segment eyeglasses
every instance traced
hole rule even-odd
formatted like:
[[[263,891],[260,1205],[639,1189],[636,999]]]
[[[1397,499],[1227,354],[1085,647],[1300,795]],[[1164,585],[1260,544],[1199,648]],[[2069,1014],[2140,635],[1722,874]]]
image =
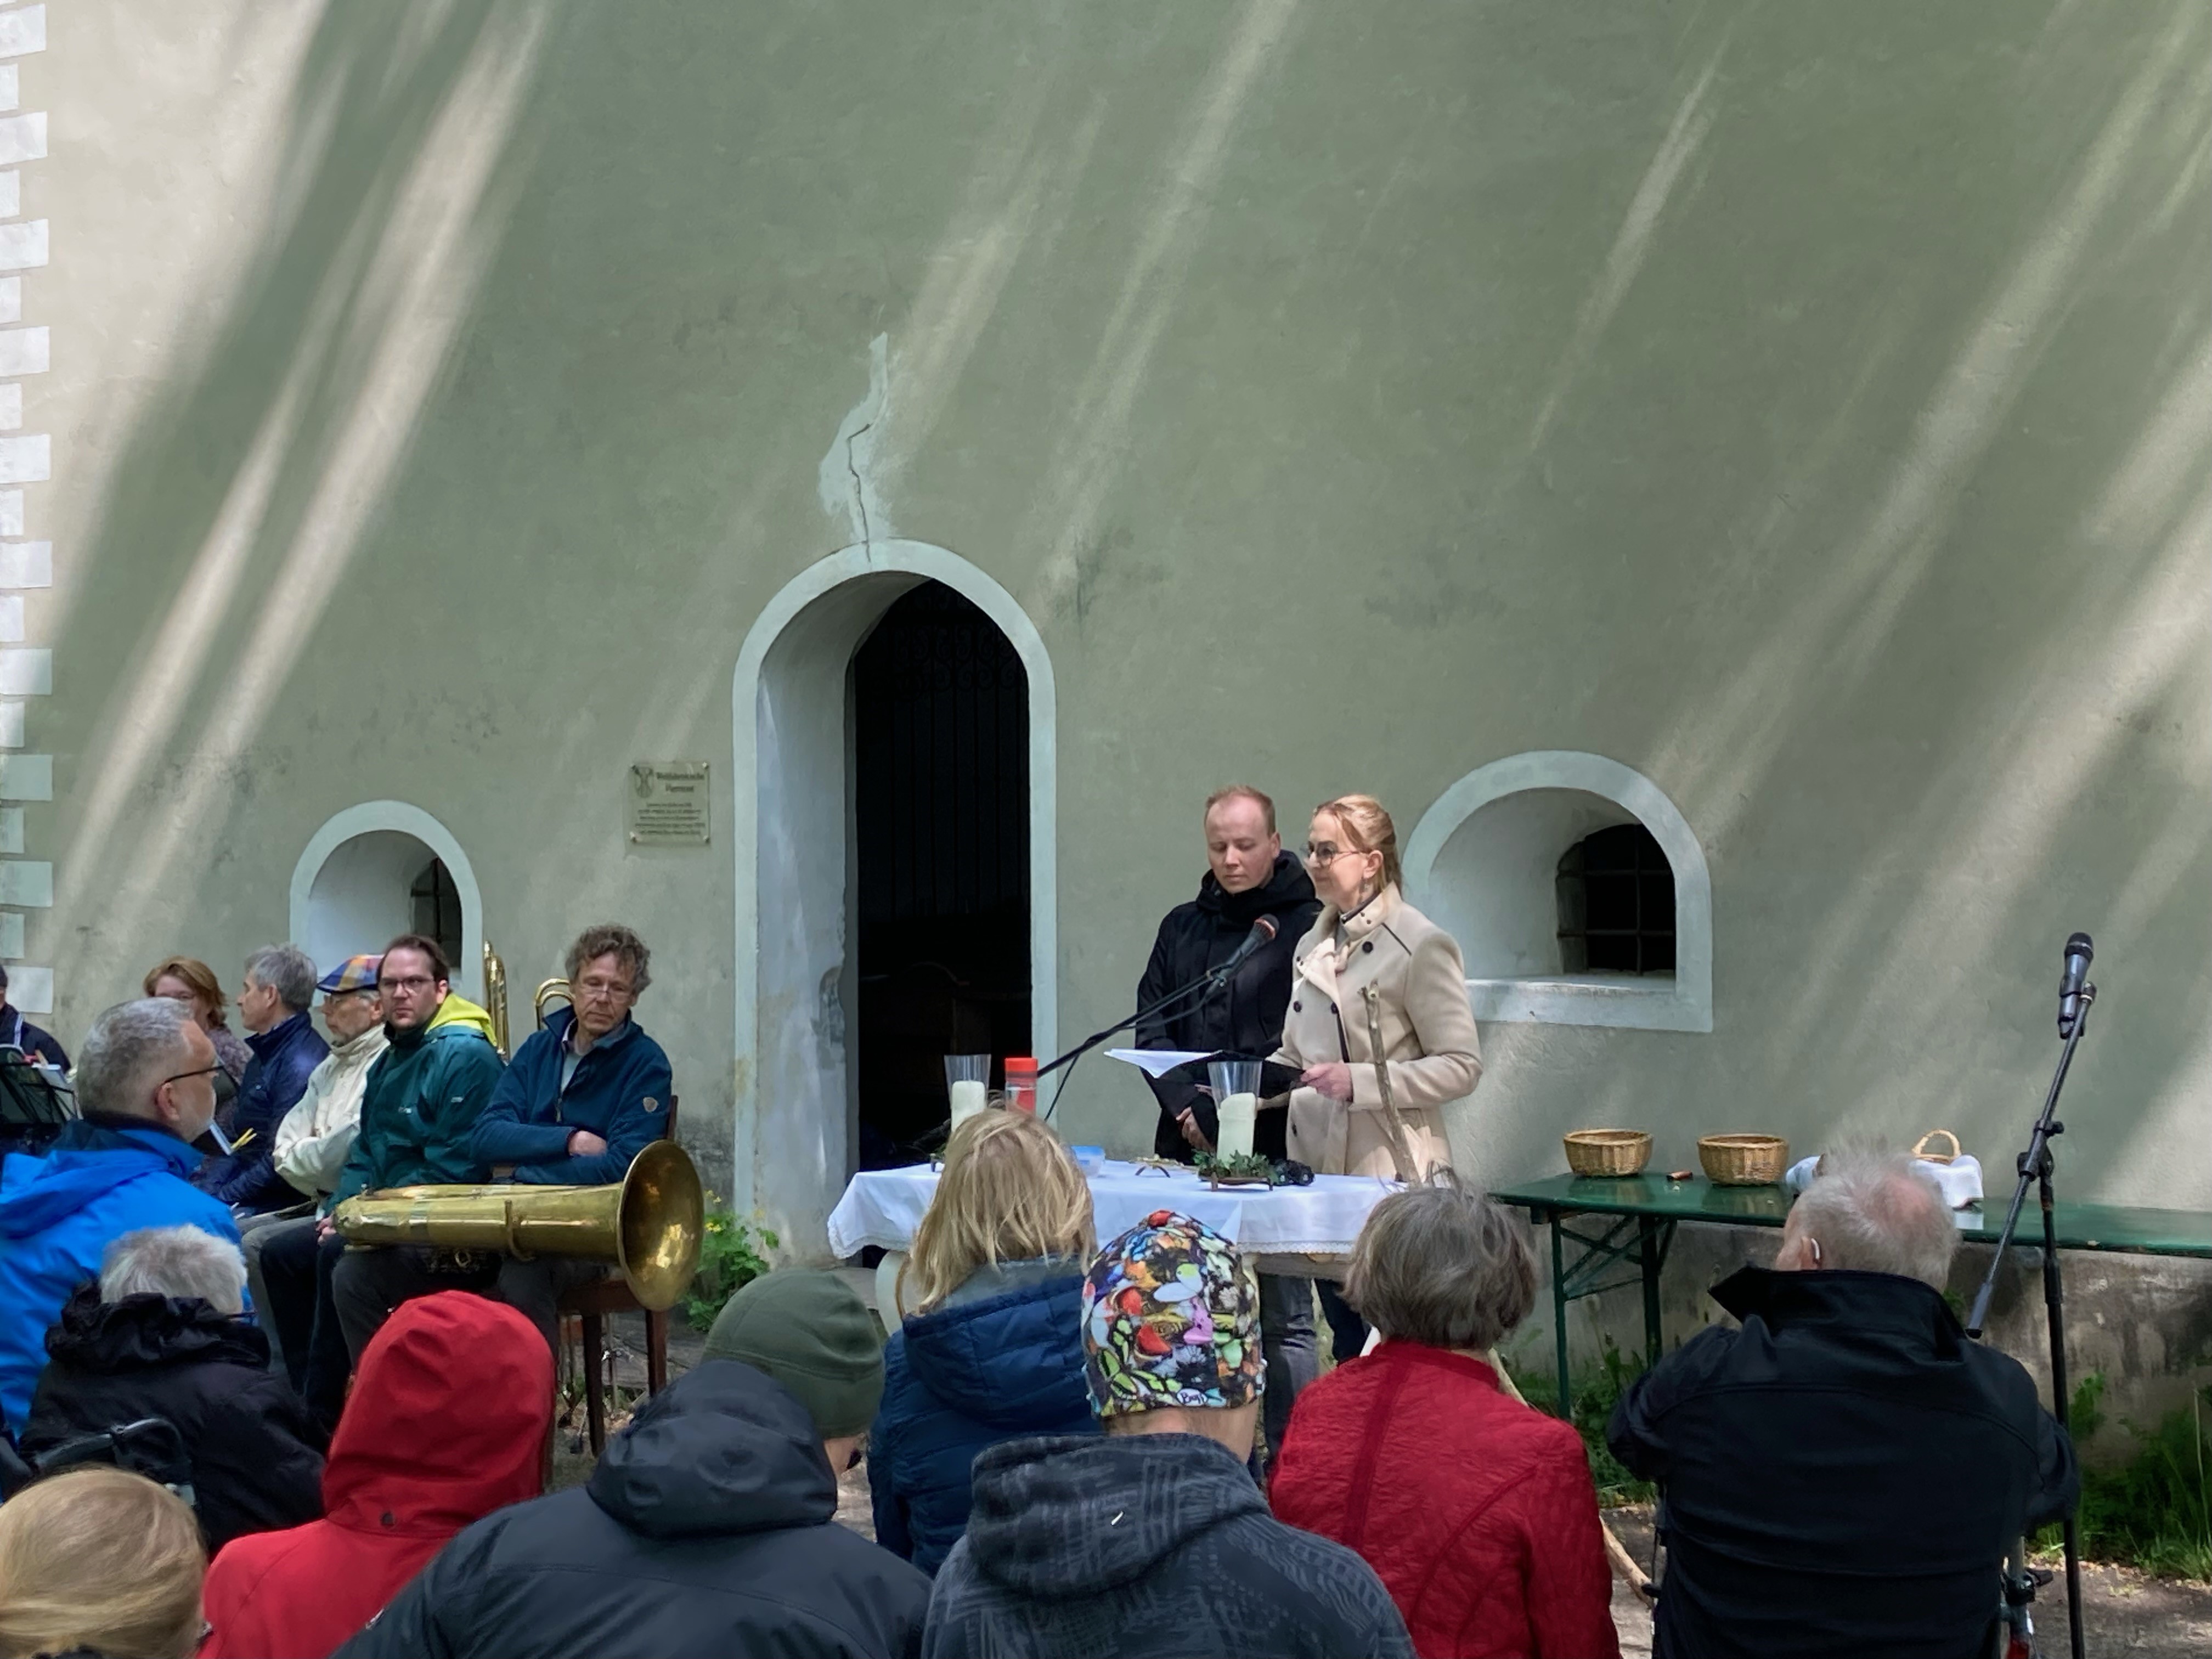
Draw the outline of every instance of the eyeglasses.
[[[599,999],[624,1000],[633,997],[635,993],[628,982],[592,977],[580,980],[572,988],[577,994]]]
[[[1310,865],[1327,866],[1345,856],[1361,855],[1367,849],[1340,848],[1329,843],[1313,844],[1309,843],[1304,850],[1304,861]]]
[[[214,1065],[169,1076],[161,1080],[163,1085],[213,1074],[224,1069],[219,1061]]]
[[[404,977],[395,977],[381,980],[379,988],[386,993],[405,993],[410,994],[419,994],[432,988],[437,981],[430,977],[416,975]]]

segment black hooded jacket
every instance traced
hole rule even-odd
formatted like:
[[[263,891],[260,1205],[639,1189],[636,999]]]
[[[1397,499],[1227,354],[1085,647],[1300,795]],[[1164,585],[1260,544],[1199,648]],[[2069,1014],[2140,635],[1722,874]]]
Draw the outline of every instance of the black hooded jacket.
[[[21,1444],[27,1454],[43,1454],[66,1442],[152,1417],[167,1420],[177,1431],[189,1460],[195,1506],[211,1552],[240,1534],[297,1526],[321,1516],[323,1460],[311,1419],[281,1376],[270,1371],[267,1337],[252,1322],[221,1314],[202,1299],[139,1295],[102,1304],[95,1284],[77,1290],[46,1338],[50,1361],[40,1377]]]
[[[936,1577],[923,1655],[951,1659],[994,1655],[1176,1656],[1274,1656],[1342,1659],[1413,1654],[1403,1620],[1372,1568],[1348,1548],[1274,1520],[1245,1465],[1216,1441],[1191,1434],[1032,1438],[999,1444],[976,1457],[969,1524]]]
[[[1279,932],[1247,962],[1224,988],[1137,1024],[1133,1035],[1137,1047],[1207,1053],[1231,1050],[1258,1059],[1279,1047],[1291,994],[1294,948],[1322,912],[1310,878],[1295,855],[1283,852],[1266,884],[1242,893],[1226,894],[1209,869],[1194,901],[1178,906],[1164,919],[1138,992],[1138,1006],[1146,1007],[1229,958],[1262,915],[1273,918]],[[1194,1152],[1176,1121],[1182,1110],[1193,1109],[1209,1140],[1218,1138],[1213,1106],[1194,1083],[1149,1079],[1161,1110],[1154,1142],[1157,1155],[1188,1161]],[[1257,1115],[1254,1150],[1279,1160],[1285,1156],[1287,1112],[1272,1109]]]
[[[1856,1271],[1783,1272],[1746,1267],[1712,1290],[1741,1328],[1710,1328],[1666,1357],[1622,1397],[1607,1431],[1612,1450],[1634,1473],[1661,1482],[1668,1563],[1656,1616],[1654,1653],[1661,1659],[1963,1659],[1988,1651],[2002,1558],[2012,1541],[2071,1510],[2079,1490],[2072,1446],[2018,1361],[1967,1338],[1938,1291],[1913,1279]]]
[[[838,1488],[807,1411],[781,1384],[737,1360],[708,1359],[647,1403],[598,1464],[587,1485],[498,1511],[462,1531],[367,1628],[337,1651],[349,1659],[562,1658],[587,1653],[598,1659],[725,1659],[727,1655],[905,1656],[916,1650],[930,1585],[921,1571],[835,1522]]]

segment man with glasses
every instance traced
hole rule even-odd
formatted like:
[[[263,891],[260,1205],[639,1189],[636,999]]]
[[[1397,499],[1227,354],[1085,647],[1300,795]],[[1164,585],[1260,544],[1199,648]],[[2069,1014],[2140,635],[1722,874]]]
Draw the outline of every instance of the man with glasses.
[[[307,1078],[305,1088],[274,1132],[271,1164],[295,1201],[289,1207],[252,1218],[240,1224],[252,1295],[270,1330],[272,1360],[301,1386],[313,1328],[313,1299],[269,1295],[264,1258],[273,1247],[280,1253],[304,1251],[312,1260],[318,1212],[327,1209],[356,1136],[368,1073],[386,1047],[377,981],[380,957],[356,954],[318,980],[322,1018],[333,1045]],[[341,1347],[335,1358],[343,1370],[345,1358]]]
[[[382,954],[378,981],[388,1044],[367,1076],[357,1134],[337,1181],[334,1205],[362,1192],[410,1185],[451,1185],[483,1182],[490,1172],[471,1151],[471,1134],[504,1070],[483,1009],[451,992],[448,965],[438,944],[424,936],[407,933],[392,941]],[[477,1276],[428,1248],[398,1247],[343,1250],[331,1265],[331,1296],[349,1352],[355,1363],[393,1308],[414,1297],[447,1289],[489,1289],[489,1276]],[[326,1254],[337,1239],[327,1215],[318,1223]]]
[[[648,947],[632,930],[605,923],[588,928],[571,945],[565,962],[572,1002],[520,1046],[474,1128],[470,1148],[479,1163],[512,1169],[515,1182],[532,1184],[598,1185],[620,1182],[639,1151],[666,1133],[672,1085],[671,1066],[663,1050],[631,1018],[635,1003],[650,982]],[[572,1285],[605,1274],[599,1264],[545,1258],[503,1264],[499,1292],[555,1342],[557,1300]]]
[[[110,1007],[95,1019],[81,1050],[74,1082],[80,1112],[43,1158],[14,1155],[0,1161],[0,1419],[21,1427],[46,1357],[44,1338],[76,1285],[98,1278],[106,1248],[122,1234],[185,1224],[235,1243],[239,1233],[229,1207],[189,1183],[202,1158],[193,1146],[214,1120],[217,1061],[212,1044],[183,1003],[151,997]]]

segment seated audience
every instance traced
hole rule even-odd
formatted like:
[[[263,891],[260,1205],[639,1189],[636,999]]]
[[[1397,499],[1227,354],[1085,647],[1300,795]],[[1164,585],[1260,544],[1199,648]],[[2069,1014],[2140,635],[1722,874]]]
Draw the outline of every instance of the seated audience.
[[[1022,1435],[1095,1433],[1085,1377],[1080,1316],[1084,1274],[1095,1248],[1091,1190],[1053,1132],[1028,1113],[988,1110],[955,1130],[945,1152],[944,1175],[915,1234],[905,1279],[920,1304],[884,1349],[885,1393],[870,1436],[869,1468],[878,1542],[933,1573],[966,1526],[970,1500],[970,1465],[982,1449]]]
[[[234,1243],[238,1228],[228,1206],[188,1183],[202,1157],[190,1144],[204,1133],[216,1108],[212,1076],[220,1069],[211,1042],[180,1002],[156,998],[121,1004],[96,1017],[83,1044],[73,1081],[81,1116],[66,1126],[46,1157],[0,1159],[0,1421],[21,1425],[46,1359],[45,1335],[78,1285],[98,1276],[107,1246],[122,1234],[144,1228],[189,1224]]]
[[[277,1128],[304,1092],[313,1071],[329,1053],[328,1045],[314,1029],[310,1011],[317,974],[311,958],[289,944],[262,947],[248,957],[238,1005],[252,1056],[241,1079],[228,1131],[235,1145],[229,1155],[210,1158],[195,1178],[197,1183],[241,1212],[258,1213],[285,1208],[297,1202],[297,1195],[273,1166]]]
[[[198,959],[180,956],[166,958],[146,974],[142,987],[144,995],[183,1002],[211,1042],[222,1068],[218,1082],[218,1097],[225,1109],[218,1121],[228,1133],[230,1119],[228,1109],[252,1058],[252,1050],[227,1026],[227,1000],[213,969]]]
[[[70,1057],[55,1037],[25,1018],[21,1012],[9,1002],[7,996],[9,981],[4,965],[0,965],[0,1048],[15,1048],[33,1061],[43,1061],[66,1073],[70,1065]]]
[[[1490,1350],[1528,1314],[1535,1297],[1536,1264],[1519,1225],[1484,1195],[1437,1185],[1394,1194],[1376,1206],[1357,1241],[1343,1296],[1383,1339],[1370,1354],[1342,1364],[1301,1395],[1270,1484],[1277,1517],[1357,1550],[1377,1571],[1406,1619],[1415,1651],[1421,1656],[1512,1655],[1531,1659],[1613,1659],[1620,1649],[1610,1614],[1611,1579],[1586,1453],[1576,1429],[1502,1394]]]
[[[632,1018],[632,1006],[650,982],[649,951],[628,927],[603,924],[586,929],[568,949],[566,965],[573,1006],[552,1012],[546,1025],[526,1039],[500,1079],[472,1132],[471,1154],[482,1164],[512,1167],[514,1180],[525,1183],[593,1185],[620,1182],[640,1150],[665,1133],[672,1081],[667,1056]],[[600,1265],[550,1257],[504,1262],[499,1274],[499,1294],[537,1324],[550,1346],[556,1342],[557,1299],[572,1286],[605,1275]]]
[[[485,1011],[451,991],[449,967],[435,941],[411,933],[392,940],[381,956],[379,984],[389,1045],[367,1076],[358,1130],[333,1196],[337,1203],[365,1191],[410,1185],[473,1183],[487,1180],[490,1171],[470,1150],[471,1135],[503,1071]],[[416,1247],[345,1249],[327,1217],[318,1223],[322,1250],[331,1253],[329,1292],[353,1363],[392,1309],[412,1297],[451,1289],[489,1290],[496,1269],[481,1272],[458,1267],[442,1253]]]
[[[1375,1572],[1352,1551],[1274,1520],[1248,1470],[1264,1384],[1255,1275],[1230,1243],[1196,1220],[1163,1209],[1106,1246],[1086,1277],[1082,1312],[1090,1393],[1106,1436],[1024,1438],[988,1448],[975,1459],[969,1524],[938,1572],[923,1647],[925,1655],[1169,1653],[1206,1656],[1400,1656],[1412,1653],[1404,1623]]]
[[[1705,1329],[1632,1386],[1614,1411],[1607,1438],[1616,1455],[1636,1474],[1662,1483],[1668,1562],[1656,1619],[1654,1654],[1664,1659],[1844,1656],[1926,1659],[1988,1650],[1999,1564],[2013,1541],[2072,1509],[2079,1475],[2066,1432],[2039,1404],[2034,1382],[2016,1360],[1967,1338],[1942,1297],[1958,1236],[1942,1193],[1903,1157],[1834,1152],[1790,1213],[1773,1269],[1745,1267],[1711,1292],[1741,1327]]]
[[[201,1582],[206,1559],[192,1511],[182,1499],[144,1477],[111,1467],[71,1470],[36,1484],[0,1508],[0,1659],[32,1659],[32,1656],[105,1656],[106,1659],[192,1659],[202,1635]]]
[[[552,1406],[551,1355],[515,1310],[474,1295],[443,1292],[406,1303],[371,1340],[331,1447],[321,1487],[325,1517],[294,1528],[240,1538],[222,1549],[206,1576],[206,1613],[213,1632],[199,1659],[321,1659],[371,1620],[460,1528],[497,1510],[538,1496]]]
[[[128,1233],[108,1247],[98,1284],[81,1286],[46,1340],[50,1361],[40,1381],[20,1445],[33,1457],[71,1440],[150,1418],[164,1419],[176,1431],[188,1467],[193,1504],[210,1550],[242,1534],[298,1524],[320,1515],[323,1464],[312,1422],[284,1381],[269,1371],[266,1337],[241,1315],[246,1273],[238,1247],[189,1225]]]
[[[376,981],[380,957],[360,954],[348,959],[319,980],[322,1018],[335,1045],[313,1071],[299,1099],[278,1125],[274,1143],[273,1167],[296,1196],[308,1200],[309,1213],[272,1211],[240,1224],[252,1304],[267,1322],[274,1350],[296,1389],[300,1389],[313,1331],[313,1297],[271,1301],[261,1266],[265,1249],[284,1237],[312,1251],[317,1213],[326,1210],[356,1133],[368,1071],[386,1047]],[[341,1337],[337,1368],[345,1369]],[[330,1334],[338,1336],[333,1318]]]
[[[741,1289],[715,1321],[704,1362],[641,1406],[630,1426],[611,1442],[586,1485],[495,1513],[461,1533],[342,1654],[349,1658],[561,1659],[586,1653],[599,1659],[684,1659],[687,1656],[896,1656],[913,1652],[927,1601],[928,1579],[885,1550],[835,1522],[839,1473],[854,1462],[883,1387],[881,1346],[872,1316],[857,1295],[834,1273],[775,1271]]]

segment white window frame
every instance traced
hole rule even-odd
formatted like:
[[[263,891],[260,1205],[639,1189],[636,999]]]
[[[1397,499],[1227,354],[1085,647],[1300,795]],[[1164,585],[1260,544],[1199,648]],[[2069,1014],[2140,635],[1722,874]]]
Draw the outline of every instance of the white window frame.
[[[1490,763],[1455,782],[1424,814],[1408,842],[1403,861],[1407,896],[1418,907],[1430,904],[1437,860],[1452,836],[1481,808],[1504,797],[1532,790],[1569,789],[1603,797],[1641,821],[1664,852],[1674,873],[1676,966],[1672,977],[1562,975],[1471,979],[1467,983],[1477,1019],[1710,1033],[1713,1030],[1711,884],[1703,850],[1684,816],[1651,780],[1621,763],[1584,751],[1527,751]]]

